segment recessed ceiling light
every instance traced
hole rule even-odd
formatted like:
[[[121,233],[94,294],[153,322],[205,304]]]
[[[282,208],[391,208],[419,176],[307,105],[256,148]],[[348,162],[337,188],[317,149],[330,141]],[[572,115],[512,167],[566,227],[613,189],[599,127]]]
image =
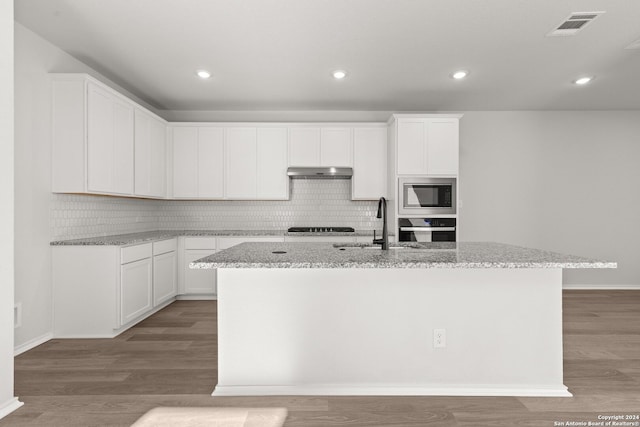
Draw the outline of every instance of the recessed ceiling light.
[[[198,70],[196,73],[198,77],[199,77],[202,79],[207,79],[211,77],[211,73],[205,70]]]
[[[576,79],[574,82],[574,84],[579,85],[585,85],[591,82],[594,78],[595,77],[590,76],[586,76]]]
[[[344,79],[346,76],[347,75],[345,71],[343,70],[337,70],[333,72],[333,77],[338,80]]]
[[[459,70],[455,72],[452,75],[453,78],[458,80],[463,79],[468,76],[469,72],[465,70]]]

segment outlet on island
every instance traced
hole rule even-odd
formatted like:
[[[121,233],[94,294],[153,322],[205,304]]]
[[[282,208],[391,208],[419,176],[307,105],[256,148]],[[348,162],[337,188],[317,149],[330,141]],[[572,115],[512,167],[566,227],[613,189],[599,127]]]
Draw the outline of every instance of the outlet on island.
[[[445,348],[446,346],[446,330],[444,329],[434,329],[433,332],[433,344],[434,348]]]

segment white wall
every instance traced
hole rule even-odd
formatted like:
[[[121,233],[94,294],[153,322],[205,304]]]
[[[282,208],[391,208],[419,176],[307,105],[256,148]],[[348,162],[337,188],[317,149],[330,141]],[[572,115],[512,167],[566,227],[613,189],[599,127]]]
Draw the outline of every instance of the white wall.
[[[0,0],[0,201],[0,269],[0,419],[17,408],[22,404],[14,396],[14,376],[13,347],[14,325],[13,313],[14,309],[14,268],[13,264],[14,256],[13,250],[14,234],[14,188],[13,182],[14,160],[14,107],[13,80],[14,76],[13,63],[14,42],[13,29],[13,0]]]
[[[548,111],[544,112],[466,112],[461,120],[460,193],[463,203],[460,213],[462,239],[468,241],[490,240],[615,261],[619,264],[618,270],[565,270],[564,283],[571,285],[589,284],[640,285],[640,222],[640,167],[640,111],[607,112],[603,111]]]
[[[153,111],[151,107],[97,73],[92,69],[21,25],[15,22],[15,209],[16,213],[15,228],[15,278],[16,284],[15,301],[22,304],[22,326],[15,330],[15,345],[18,350],[47,339],[51,331],[52,300],[51,277],[51,254],[49,244],[51,240],[50,221],[51,190],[50,115],[51,102],[48,72],[83,72],[89,74],[133,98]]]

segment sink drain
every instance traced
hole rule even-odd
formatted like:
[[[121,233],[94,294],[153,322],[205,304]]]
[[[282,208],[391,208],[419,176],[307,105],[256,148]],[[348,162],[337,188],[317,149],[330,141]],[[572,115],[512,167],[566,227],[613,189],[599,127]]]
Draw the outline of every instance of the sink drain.
[[[288,252],[284,251],[272,251],[273,254],[285,254]]]

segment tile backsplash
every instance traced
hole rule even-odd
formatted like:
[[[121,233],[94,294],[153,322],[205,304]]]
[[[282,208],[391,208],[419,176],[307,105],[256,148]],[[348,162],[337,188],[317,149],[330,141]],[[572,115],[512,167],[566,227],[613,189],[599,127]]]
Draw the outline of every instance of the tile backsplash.
[[[210,229],[283,230],[291,226],[349,226],[359,230],[371,230],[380,224],[376,217],[377,203],[373,201],[351,201],[351,180],[290,180],[290,200],[282,201],[174,201],[135,199],[101,196],[53,194],[51,208],[52,240],[61,240],[155,230]]]

